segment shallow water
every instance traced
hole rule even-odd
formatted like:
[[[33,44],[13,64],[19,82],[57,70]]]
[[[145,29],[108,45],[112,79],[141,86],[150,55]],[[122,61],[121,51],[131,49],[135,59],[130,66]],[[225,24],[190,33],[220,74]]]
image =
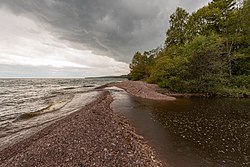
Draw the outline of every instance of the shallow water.
[[[211,167],[209,166],[221,167],[250,166],[250,99],[240,99],[218,98],[213,99],[191,98],[180,98],[173,102],[161,102],[153,101],[132,97],[123,91],[119,90],[113,90],[112,93],[115,99],[112,105],[113,109],[128,118],[139,134],[143,136],[156,151],[160,158],[170,166],[175,167]]]
[[[78,110],[94,99],[99,93],[93,90],[94,88],[112,81],[116,81],[118,79],[0,79],[0,150],[25,138],[57,120],[62,118],[73,112]]]

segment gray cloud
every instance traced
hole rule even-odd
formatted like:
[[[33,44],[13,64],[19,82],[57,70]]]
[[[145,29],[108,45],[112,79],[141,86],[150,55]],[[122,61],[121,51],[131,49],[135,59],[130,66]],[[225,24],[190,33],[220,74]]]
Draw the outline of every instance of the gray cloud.
[[[183,1],[179,0],[175,1],[157,0],[151,0],[149,1],[141,0],[62,0],[1,0],[0,5],[10,8],[16,15],[23,15],[31,18],[49,31],[55,36],[60,39],[70,41],[72,46],[78,49],[87,49],[91,50],[96,54],[111,57],[119,61],[129,62],[135,51],[141,51],[150,49],[158,46],[162,44],[165,37],[164,36],[168,23],[169,15],[174,11],[177,6],[181,6],[185,8],[190,12],[204,4],[205,4],[210,0],[189,0]]]

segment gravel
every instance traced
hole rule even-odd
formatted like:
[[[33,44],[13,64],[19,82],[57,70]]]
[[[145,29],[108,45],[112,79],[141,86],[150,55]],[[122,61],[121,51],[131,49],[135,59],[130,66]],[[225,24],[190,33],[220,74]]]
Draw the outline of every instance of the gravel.
[[[154,84],[149,84],[145,82],[141,81],[124,81],[120,82],[117,82],[108,84],[101,87],[98,88],[100,88],[116,86],[116,87],[121,88],[125,90],[129,93],[134,96],[143,98],[153,100],[165,100],[167,101],[172,100],[176,100],[176,98],[174,97],[168,96],[157,92],[155,91],[159,88]]]
[[[95,100],[82,109],[49,126],[30,137],[16,144],[5,149],[0,152],[0,167],[9,167],[52,166],[56,166],[101,167],[125,166],[138,167],[153,167],[162,166],[161,162],[156,157],[152,150],[146,143],[142,137],[136,134],[134,128],[130,126],[127,120],[123,117],[115,113],[110,109],[110,105],[113,100],[112,97],[108,91],[102,91],[101,95]]]

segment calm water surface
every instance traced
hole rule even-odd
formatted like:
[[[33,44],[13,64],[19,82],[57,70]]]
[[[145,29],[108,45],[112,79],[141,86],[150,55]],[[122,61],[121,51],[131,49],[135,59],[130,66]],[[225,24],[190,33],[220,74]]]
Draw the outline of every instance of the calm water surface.
[[[240,99],[218,98],[212,99],[190,98],[177,99],[175,102],[164,102],[145,100],[138,98],[132,97],[120,90],[113,90],[112,92],[115,98],[112,107],[114,110],[126,116],[135,127],[138,133],[145,137],[148,142],[156,151],[162,160],[166,162],[169,166],[176,167],[223,167],[250,166],[250,99]]]

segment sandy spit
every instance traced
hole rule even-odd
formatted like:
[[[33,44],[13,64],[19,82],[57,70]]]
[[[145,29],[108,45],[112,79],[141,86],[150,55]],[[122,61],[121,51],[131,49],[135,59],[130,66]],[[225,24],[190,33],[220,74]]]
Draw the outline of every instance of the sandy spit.
[[[124,167],[128,166],[135,167],[151,167],[162,166],[160,162],[156,159],[152,150],[145,142],[143,138],[135,133],[134,129],[130,126],[125,118],[116,114],[110,109],[110,105],[113,100],[108,91],[103,91],[99,97],[82,109],[49,126],[30,137],[12,146],[5,149],[0,152],[0,167],[26,167],[35,166],[39,167],[54,166],[59,166],[64,167],[68,166],[72,167],[76,166],[81,167],[107,167],[120,166]]]
[[[143,98],[153,100],[168,100],[166,101],[176,100],[176,98],[174,97],[169,96],[156,92],[156,91],[158,88],[158,86],[154,84],[149,84],[145,82],[141,81],[121,81],[123,82],[118,82],[112,83],[102,86],[96,89],[101,89],[106,87],[110,87],[114,86],[123,89],[129,93],[134,96]]]

